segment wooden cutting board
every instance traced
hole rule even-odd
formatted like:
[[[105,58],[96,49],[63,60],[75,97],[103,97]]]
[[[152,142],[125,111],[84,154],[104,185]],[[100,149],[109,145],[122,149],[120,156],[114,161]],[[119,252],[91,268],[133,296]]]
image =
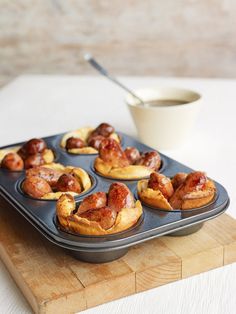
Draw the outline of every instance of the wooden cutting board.
[[[8,204],[0,198],[0,256],[17,284],[36,313],[73,313],[129,295],[178,280],[228,264],[236,261],[236,220],[225,214],[204,224],[203,228],[195,234],[182,237],[164,237],[152,240],[134,247],[123,257],[119,260],[104,264],[91,264],[78,261],[61,249],[52,244],[43,237]]]

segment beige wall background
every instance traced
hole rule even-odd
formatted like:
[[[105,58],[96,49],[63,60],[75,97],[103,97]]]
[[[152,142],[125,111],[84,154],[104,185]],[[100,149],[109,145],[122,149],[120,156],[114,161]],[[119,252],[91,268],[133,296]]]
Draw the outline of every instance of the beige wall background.
[[[96,74],[83,60],[83,54],[88,51],[92,53],[116,75],[148,75],[171,76],[216,77],[236,77],[236,0],[106,0],[0,0],[0,84],[4,84],[17,75],[24,73],[39,73]]]

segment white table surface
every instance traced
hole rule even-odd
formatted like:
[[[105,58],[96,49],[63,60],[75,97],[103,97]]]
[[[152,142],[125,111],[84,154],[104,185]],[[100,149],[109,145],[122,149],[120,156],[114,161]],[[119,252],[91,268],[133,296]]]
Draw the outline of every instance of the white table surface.
[[[136,135],[135,128],[126,106],[123,102],[124,92],[101,77],[57,76],[21,76],[0,91],[0,146],[35,137],[39,137],[57,133],[87,125],[96,125],[100,122],[107,121],[118,129],[131,135]],[[176,86],[190,88],[200,92],[206,100],[194,132],[189,141],[182,147],[176,150],[162,152],[196,169],[203,170],[226,187],[231,197],[231,204],[227,212],[236,218],[236,191],[235,186],[236,164],[236,147],[235,143],[236,133],[236,80],[189,79],[141,77],[124,77],[122,81],[132,88],[136,88],[160,85]],[[161,287],[90,309],[83,312],[84,314],[123,313],[156,313],[207,314],[211,313],[226,314],[236,313],[236,263],[218,269]],[[0,313],[31,313],[30,307],[8,273],[4,265],[0,261]]]

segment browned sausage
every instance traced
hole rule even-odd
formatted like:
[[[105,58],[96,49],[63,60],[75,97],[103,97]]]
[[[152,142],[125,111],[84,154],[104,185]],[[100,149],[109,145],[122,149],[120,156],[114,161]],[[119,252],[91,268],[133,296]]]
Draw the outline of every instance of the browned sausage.
[[[186,179],[187,175],[186,173],[177,173],[172,179],[171,181],[174,189],[175,190],[182,184],[183,184]]]
[[[88,210],[92,209],[96,209],[104,207],[107,205],[107,198],[106,193],[102,192],[98,192],[85,197],[84,199],[81,203],[78,209],[77,213],[80,214]]]
[[[98,150],[99,150],[99,148],[101,143],[105,138],[104,136],[100,135],[97,135],[90,137],[88,141],[88,146],[90,146]]]
[[[1,165],[1,167],[12,171],[19,171],[23,170],[24,166],[24,163],[21,157],[16,153],[7,153],[2,160]]]
[[[198,171],[188,174],[188,176],[186,178],[184,185],[185,187],[185,191],[187,192],[196,191],[204,189],[205,186],[207,181],[207,177],[205,173],[203,172]]]
[[[27,155],[27,154],[23,146],[17,151],[17,153],[24,161],[26,159]]]
[[[47,181],[43,179],[38,177],[30,176],[25,179],[22,185],[22,188],[25,193],[30,196],[36,198],[40,198],[47,193],[53,192],[50,186],[47,182]]]
[[[41,154],[37,154],[33,155],[29,155],[24,161],[25,170],[26,169],[27,169],[31,168],[45,164],[45,162]]]
[[[183,184],[179,186],[169,201],[171,205],[174,209],[177,209],[181,207],[183,197],[188,193],[190,193],[194,191],[204,190],[207,180],[207,178],[204,172],[203,172],[197,171],[199,172],[193,172],[187,175],[186,179]]]
[[[66,143],[66,147],[67,151],[69,149],[77,148],[81,148],[85,147],[85,144],[83,140],[79,138],[73,137],[71,137],[67,139]]]
[[[69,192],[81,193],[81,187],[79,183],[75,178],[73,175],[69,174],[64,174],[60,176],[56,184],[56,191],[67,192],[71,191]]]
[[[34,138],[30,140],[23,145],[22,150],[27,155],[33,155],[41,153],[48,147],[43,139],[35,138]]]
[[[37,166],[37,167],[26,170],[26,177],[34,176],[42,178],[48,182],[51,187],[55,187],[59,178],[62,174],[62,171],[56,170],[41,166]]]
[[[148,182],[148,187],[154,190],[160,190],[165,198],[168,200],[173,195],[174,191],[172,184],[170,179],[163,175],[155,172],[150,175],[150,178]]]
[[[127,147],[124,151],[126,156],[128,159],[131,165],[132,164],[136,164],[134,163],[140,159],[140,154],[137,148],[133,147]]]
[[[109,163],[114,167],[124,167],[129,165],[129,162],[119,143],[117,143],[114,139],[106,138],[101,142],[99,150],[99,157],[105,162]]]
[[[147,152],[141,155],[141,157],[136,163],[136,165],[142,165],[152,169],[157,170],[160,168],[161,164],[161,158],[159,154],[157,152],[153,151],[151,152]]]
[[[118,212],[123,208],[130,208],[134,207],[134,198],[131,192],[128,187],[124,184],[119,182],[115,182],[117,183],[114,183],[110,186],[108,194],[108,206],[113,209],[114,209]]]
[[[107,123],[101,123],[90,135],[90,137],[92,137],[96,135],[100,135],[106,137],[110,137],[108,136],[114,132],[114,128],[110,125]]]
[[[80,217],[88,219],[90,221],[95,221],[99,223],[102,228],[107,230],[107,229],[111,228],[114,224],[116,219],[117,213],[115,210],[109,207],[101,207],[103,208],[96,209],[92,209],[80,214]]]

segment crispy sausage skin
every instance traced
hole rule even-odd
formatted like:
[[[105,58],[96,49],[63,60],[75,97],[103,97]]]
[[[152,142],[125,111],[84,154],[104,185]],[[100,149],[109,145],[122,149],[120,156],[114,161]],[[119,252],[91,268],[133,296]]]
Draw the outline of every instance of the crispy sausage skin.
[[[28,177],[23,181],[22,188],[25,193],[30,196],[36,198],[40,198],[47,193],[53,192],[50,186],[47,181],[43,179],[38,177],[31,176],[29,177]]]
[[[101,143],[105,138],[104,136],[100,135],[97,135],[90,137],[88,141],[88,145],[98,150],[99,150]]]
[[[109,137],[109,135],[110,135],[114,132],[114,128],[110,125],[107,123],[102,123],[91,133],[90,137],[97,136],[95,135],[100,135],[105,137]]]
[[[131,192],[128,187],[124,184],[119,182],[116,182],[111,185],[108,192],[108,206],[118,212],[123,208],[130,208],[134,207],[134,198]]]
[[[78,209],[77,214],[80,214],[92,209],[98,209],[106,206],[107,202],[107,196],[105,192],[98,192],[85,197],[84,199],[81,203]]]
[[[25,152],[26,155],[33,155],[41,153],[47,148],[47,146],[44,140],[42,139],[37,138],[33,138],[25,143],[22,148],[22,151]]]
[[[34,176],[35,177],[39,177],[47,181],[51,187],[55,187],[59,178],[62,174],[62,171],[56,170],[41,166],[40,166],[26,170],[26,177]]]
[[[41,165],[45,163],[43,159],[42,154],[45,150],[48,147],[43,139],[35,138],[33,138],[25,143],[17,152],[25,162],[25,169],[26,169]]]
[[[16,153],[9,153],[5,155],[1,163],[1,167],[12,171],[19,171],[23,170],[24,166],[24,163],[21,157]]]
[[[161,164],[161,158],[159,154],[157,152],[153,151],[151,152],[147,152],[141,155],[141,157],[136,163],[136,165],[142,165],[152,169],[157,170],[160,168]]]
[[[188,175],[184,183],[186,193],[187,192],[203,190],[207,181],[207,177],[205,173],[204,172],[196,171],[197,172],[193,172],[189,174]]]
[[[29,155],[24,161],[24,165],[25,169],[27,169],[39,166],[44,164],[45,162],[41,154],[36,154],[32,155]]]
[[[74,221],[79,221],[78,218],[84,218],[90,221],[92,229],[98,226],[91,223],[93,222],[98,223],[102,228],[106,230],[111,228],[116,222],[118,215],[119,211],[124,208],[134,208],[134,199],[132,194],[126,185],[118,182],[111,185],[109,190],[108,195],[104,192],[97,192],[88,196],[84,198],[76,212],[75,211],[75,203],[74,199],[70,196],[69,200],[66,195],[61,196],[57,204],[61,204],[57,208],[61,210],[62,214],[66,216],[71,215],[71,219]],[[64,201],[65,207],[61,208],[60,207]],[[82,220],[80,224],[85,224]]]
[[[103,208],[95,209],[91,209],[87,211],[80,214],[79,216],[83,218],[85,218],[91,221],[95,221],[99,223],[102,228],[106,230],[110,228],[114,225],[116,218],[117,214],[116,210],[113,209],[109,207],[101,207]]]
[[[182,200],[184,196],[188,193],[190,193],[196,191],[204,190],[207,181],[207,177],[204,172],[197,171],[189,174],[187,176],[185,180],[177,189],[173,195],[170,199],[170,203],[173,208],[177,209],[181,207]]]
[[[56,184],[56,191],[67,192],[71,191],[69,192],[81,193],[81,187],[79,183],[75,178],[73,175],[69,174],[62,174],[59,178]]]
[[[182,184],[183,184],[186,179],[187,175],[186,173],[177,173],[172,179],[171,181],[174,189],[175,190]]]
[[[126,156],[121,147],[114,139],[106,138],[101,142],[99,152],[99,156],[103,161],[111,164],[112,166],[117,167],[124,167],[129,165],[129,161]]]
[[[148,182],[148,187],[154,190],[160,190],[165,198],[168,200],[173,195],[174,191],[172,184],[170,179],[163,175],[155,172],[153,172],[150,176],[150,178]]]
[[[79,138],[73,137],[71,137],[67,139],[66,143],[66,147],[67,151],[69,149],[77,148],[81,148],[85,147],[85,144],[83,140]]]
[[[39,166],[44,164],[45,162],[42,155],[45,150],[48,147],[43,139],[35,138],[33,138],[25,143],[17,152],[23,160],[24,162],[24,168],[27,169]]]
[[[17,153],[24,161],[26,159],[27,155],[27,154],[23,146],[17,151]]]
[[[140,158],[140,154],[137,148],[133,147],[127,147],[124,151],[124,152],[130,163],[131,164],[135,164]]]
[[[98,222],[102,228],[107,229],[111,228],[114,224],[118,213],[121,209],[125,207],[130,208],[134,207],[134,199],[132,194],[126,185],[122,183],[112,183],[108,192],[108,198],[105,192],[98,192],[94,194],[90,195],[83,200],[78,209],[77,214],[78,215],[89,220]]]

